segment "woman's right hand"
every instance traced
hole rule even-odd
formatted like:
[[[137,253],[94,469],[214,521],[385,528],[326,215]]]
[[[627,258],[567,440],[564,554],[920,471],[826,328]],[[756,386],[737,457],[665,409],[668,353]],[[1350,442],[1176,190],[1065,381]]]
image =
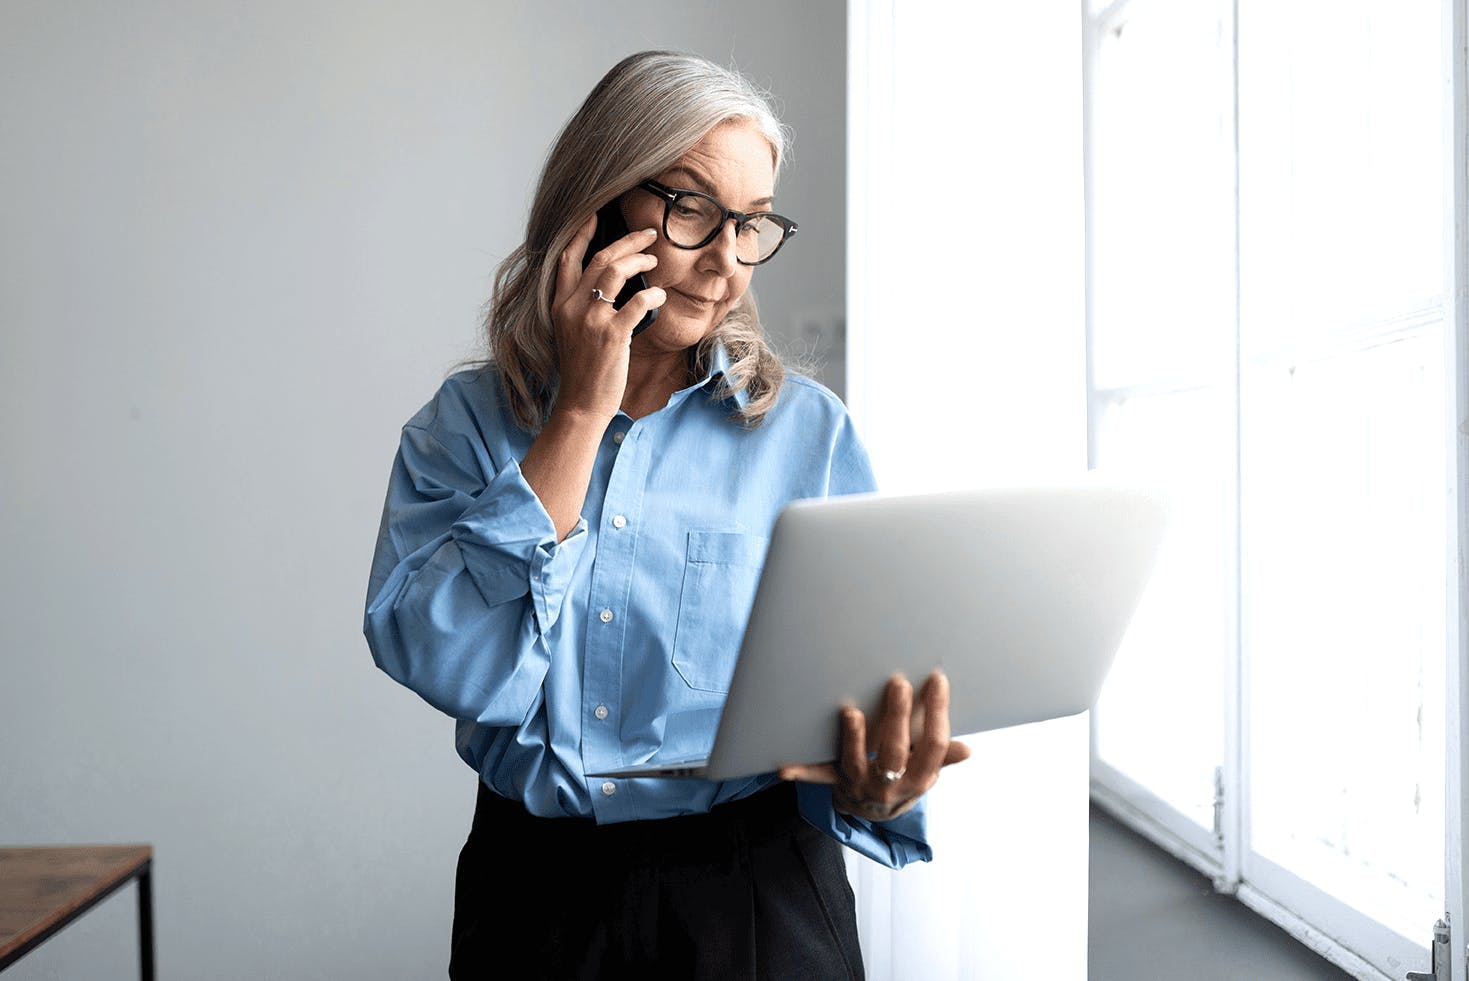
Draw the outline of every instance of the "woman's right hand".
[[[650,272],[657,264],[656,257],[643,251],[657,239],[652,228],[630,233],[596,253],[584,270],[581,264],[598,222],[595,214],[586,221],[560,255],[552,313],[558,360],[559,384],[555,407],[556,412],[582,414],[609,421],[620,410],[626,389],[629,361],[629,347],[633,330],[647,312],[665,303],[666,293],[655,286],[638,292],[619,310],[592,295],[595,288],[607,297],[615,297],[634,274]]]

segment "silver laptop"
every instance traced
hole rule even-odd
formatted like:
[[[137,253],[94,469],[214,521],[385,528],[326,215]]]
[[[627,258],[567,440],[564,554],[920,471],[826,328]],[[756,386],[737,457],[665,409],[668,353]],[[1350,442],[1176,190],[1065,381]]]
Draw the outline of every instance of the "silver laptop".
[[[695,776],[718,780],[768,772],[787,764],[829,762],[838,757],[837,707],[853,703],[874,719],[888,678],[898,670],[917,685],[936,667],[951,678],[951,730],[960,735],[1076,714],[1093,706],[1153,567],[1167,516],[1163,501],[1141,491],[1085,481],[1071,485],[992,489],[905,496],[873,494],[793,502],[777,519],[714,744],[707,759],[654,761],[592,776]]]

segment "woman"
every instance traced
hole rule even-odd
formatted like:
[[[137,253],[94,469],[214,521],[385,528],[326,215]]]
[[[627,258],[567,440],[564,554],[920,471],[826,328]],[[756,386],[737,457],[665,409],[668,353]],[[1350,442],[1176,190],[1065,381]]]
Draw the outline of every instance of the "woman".
[[[369,589],[365,632],[379,667],[457,720],[457,751],[480,775],[475,819],[458,867],[450,977],[861,977],[862,967],[839,841],[891,867],[929,858],[920,799],[945,765],[969,754],[948,738],[946,680],[930,677],[917,697],[931,723],[911,744],[912,685],[895,677],[873,726],[854,708],[841,712],[842,762],[733,781],[588,778],[592,774],[648,760],[689,758],[710,746],[774,517],[790,499],[873,490],[870,465],[840,401],[816,382],[786,372],[765,343],[749,288],[754,266],[773,258],[796,224],[770,212],[785,135],[763,96],[742,77],[696,57],[645,51],[615,65],[565,127],[546,162],[522,245],[501,267],[487,324],[492,361],[452,376],[405,427],[391,479]],[[599,207],[616,200],[632,231],[588,256]],[[649,282],[618,310],[611,299],[638,273]],[[634,327],[654,308],[658,318],[634,337]]]

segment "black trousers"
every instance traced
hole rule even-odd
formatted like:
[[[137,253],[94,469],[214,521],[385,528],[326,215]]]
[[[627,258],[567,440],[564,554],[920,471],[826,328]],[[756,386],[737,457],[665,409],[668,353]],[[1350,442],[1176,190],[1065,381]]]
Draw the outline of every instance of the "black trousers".
[[[480,784],[472,829],[458,861],[449,977],[455,981],[494,979],[781,979],[851,981],[864,978],[853,903],[839,843],[809,826],[798,814],[793,784],[782,784],[701,815],[599,826],[589,820],[538,818]]]

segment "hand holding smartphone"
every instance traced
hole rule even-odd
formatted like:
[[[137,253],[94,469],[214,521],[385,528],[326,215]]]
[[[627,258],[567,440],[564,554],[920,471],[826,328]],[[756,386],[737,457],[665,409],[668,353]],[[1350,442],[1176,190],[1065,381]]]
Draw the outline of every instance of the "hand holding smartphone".
[[[631,232],[622,213],[619,199],[615,199],[598,211],[596,229],[583,257],[582,268],[586,268],[597,253]],[[620,310],[630,298],[638,292],[650,288],[645,274],[637,273],[628,279],[614,300],[613,307]],[[636,336],[648,327],[657,319],[659,309],[653,308],[648,311],[632,332],[632,336]]]

